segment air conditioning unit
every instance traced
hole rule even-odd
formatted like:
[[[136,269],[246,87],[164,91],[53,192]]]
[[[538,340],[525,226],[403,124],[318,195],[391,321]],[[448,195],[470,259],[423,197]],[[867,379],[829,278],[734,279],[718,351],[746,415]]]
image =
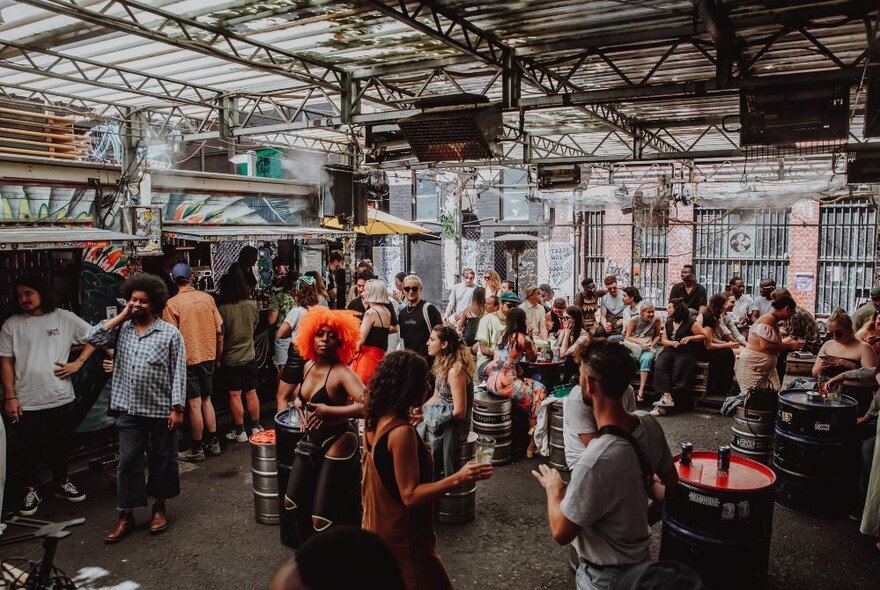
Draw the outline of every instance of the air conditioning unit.
[[[844,140],[848,136],[849,122],[849,86],[845,84],[818,85],[814,84],[781,84],[772,86],[740,90],[740,146],[761,145],[794,146],[802,142]]]
[[[584,188],[582,184],[582,170],[580,164],[571,164],[569,165],[538,165],[537,171],[538,179],[538,188],[542,190],[556,190]]]
[[[501,156],[499,140],[503,133],[502,108],[498,105],[475,105],[475,103],[486,101],[485,97],[473,97],[469,94],[449,98],[442,104],[423,103],[419,105],[427,112],[407,118],[399,120],[398,124],[420,162],[432,162],[478,160],[497,158]],[[455,101],[465,102],[469,104],[454,104]]]
[[[865,184],[880,184],[880,152],[876,151],[858,152],[847,162],[847,183],[852,185]]]

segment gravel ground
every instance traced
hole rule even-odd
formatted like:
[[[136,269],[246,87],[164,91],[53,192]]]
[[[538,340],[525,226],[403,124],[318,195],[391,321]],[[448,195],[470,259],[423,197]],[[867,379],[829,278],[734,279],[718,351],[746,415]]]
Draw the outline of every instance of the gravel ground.
[[[278,544],[278,528],[254,523],[248,445],[235,445],[222,456],[194,466],[186,466],[181,497],[169,503],[171,526],[167,533],[152,538],[145,529],[149,515],[144,510],[136,515],[140,523],[135,533],[119,545],[102,544],[101,533],[114,524],[114,484],[110,475],[93,472],[80,474],[78,480],[89,495],[88,501],[76,506],[49,499],[43,502],[37,517],[52,520],[86,516],[86,524],[70,529],[74,533],[61,543],[56,564],[72,576],[79,575],[81,588],[109,590],[208,588],[265,588],[275,568],[290,554]],[[555,545],[548,533],[543,490],[529,473],[540,461],[533,459],[498,468],[492,480],[479,483],[476,520],[466,525],[437,525],[438,548],[458,589],[573,589],[574,577],[568,566],[568,548]],[[880,560],[866,537],[859,535],[856,524],[847,520],[822,520],[796,515],[776,507],[770,569],[771,588],[874,589],[880,587]],[[683,440],[693,441],[695,448],[711,449],[729,441],[730,420],[714,414],[695,413],[662,418],[669,444],[675,449]],[[40,557],[39,541],[0,546],[0,556]],[[655,558],[659,550],[660,524],[654,530],[652,552]]]

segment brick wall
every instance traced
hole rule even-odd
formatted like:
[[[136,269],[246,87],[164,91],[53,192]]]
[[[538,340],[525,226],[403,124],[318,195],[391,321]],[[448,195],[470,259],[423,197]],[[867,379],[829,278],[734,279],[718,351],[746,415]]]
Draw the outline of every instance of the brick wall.
[[[603,234],[603,251],[605,262],[603,277],[595,277],[596,282],[600,285],[604,276],[612,274],[617,276],[620,287],[631,285],[633,228],[631,213],[625,214],[620,209],[605,209],[605,224]]]
[[[686,206],[680,204],[670,209],[670,215],[668,245],[667,294],[673,284],[680,282],[680,274],[682,266],[693,262],[694,240],[694,230],[693,226],[694,212],[692,205]]]
[[[820,205],[817,201],[806,199],[797,202],[792,206],[789,255],[790,259],[789,280],[788,288],[799,305],[810,311],[815,310],[816,298],[816,278],[819,243],[819,229],[818,225]],[[796,289],[796,278],[798,274],[809,275],[813,278],[810,289],[806,291],[800,291]]]

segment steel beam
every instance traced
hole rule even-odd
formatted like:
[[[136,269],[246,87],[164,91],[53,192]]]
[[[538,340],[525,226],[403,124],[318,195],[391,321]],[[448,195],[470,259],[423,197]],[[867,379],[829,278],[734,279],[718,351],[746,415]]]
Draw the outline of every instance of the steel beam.
[[[556,94],[560,92],[580,92],[585,90],[532,58],[517,56],[513,49],[494,36],[484,31],[451,10],[431,0],[419,0],[412,11],[406,2],[399,2],[399,8],[393,7],[380,0],[359,0],[372,8],[456,49],[460,50],[504,71],[508,71],[513,68],[519,71],[523,81],[531,83],[546,94]],[[659,151],[673,151],[677,147],[641,128],[635,122],[609,105],[587,105],[580,108],[591,116],[598,119],[649,146]],[[431,25],[419,20],[420,15],[430,18]],[[518,104],[505,105],[514,108]],[[451,36],[454,31],[458,36]]]
[[[109,0],[100,11],[88,9],[77,4],[75,0],[19,0],[23,3],[100,26],[190,50],[195,52],[300,81],[308,85],[339,93],[343,90],[341,84],[345,71],[337,66],[274,47],[221,28],[215,27],[132,0]],[[135,17],[134,12],[144,12],[158,17],[155,21],[141,22]],[[116,4],[124,9],[124,16],[114,16],[106,13]],[[173,36],[165,32],[176,28],[180,30],[181,36]],[[199,40],[206,35],[210,36],[208,41]]]
[[[122,93],[127,93],[150,98],[163,102],[172,102],[200,106],[210,102],[220,90],[190,83],[174,78],[152,75],[135,69],[103,63],[91,59],[78,57],[51,50],[39,48],[11,41],[0,41],[0,53],[8,56],[0,61],[0,67],[27,73],[32,73],[69,82],[86,84]],[[40,60],[34,58],[31,54],[38,54],[55,58],[45,66],[38,65]],[[79,77],[58,72],[59,68],[64,69],[71,68],[78,73]],[[18,57],[23,58],[24,62],[14,62],[11,55],[14,50]],[[149,91],[147,87],[157,88]]]

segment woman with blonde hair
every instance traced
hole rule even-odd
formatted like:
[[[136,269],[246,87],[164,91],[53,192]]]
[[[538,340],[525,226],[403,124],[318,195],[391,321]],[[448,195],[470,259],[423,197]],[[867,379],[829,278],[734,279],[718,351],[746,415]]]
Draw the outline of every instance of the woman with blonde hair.
[[[876,367],[878,363],[878,357],[871,346],[855,337],[852,321],[849,315],[841,308],[836,308],[826,322],[828,333],[832,336],[832,340],[825,342],[820,349],[812,370],[813,377],[828,379],[836,376],[843,372]],[[859,404],[860,416],[867,411],[873,397],[873,393],[876,388],[872,385],[868,387],[844,384],[842,392],[855,398]]]
[[[487,298],[498,294],[501,287],[501,279],[499,273],[493,269],[489,269],[484,272],[483,277],[483,285],[485,289]]]
[[[352,364],[352,368],[366,386],[378,365],[384,357],[388,347],[388,340],[393,318],[388,306],[389,300],[387,289],[382,280],[374,279],[367,282],[364,290],[363,299],[366,309],[360,324],[360,338],[358,342],[358,352]]]

